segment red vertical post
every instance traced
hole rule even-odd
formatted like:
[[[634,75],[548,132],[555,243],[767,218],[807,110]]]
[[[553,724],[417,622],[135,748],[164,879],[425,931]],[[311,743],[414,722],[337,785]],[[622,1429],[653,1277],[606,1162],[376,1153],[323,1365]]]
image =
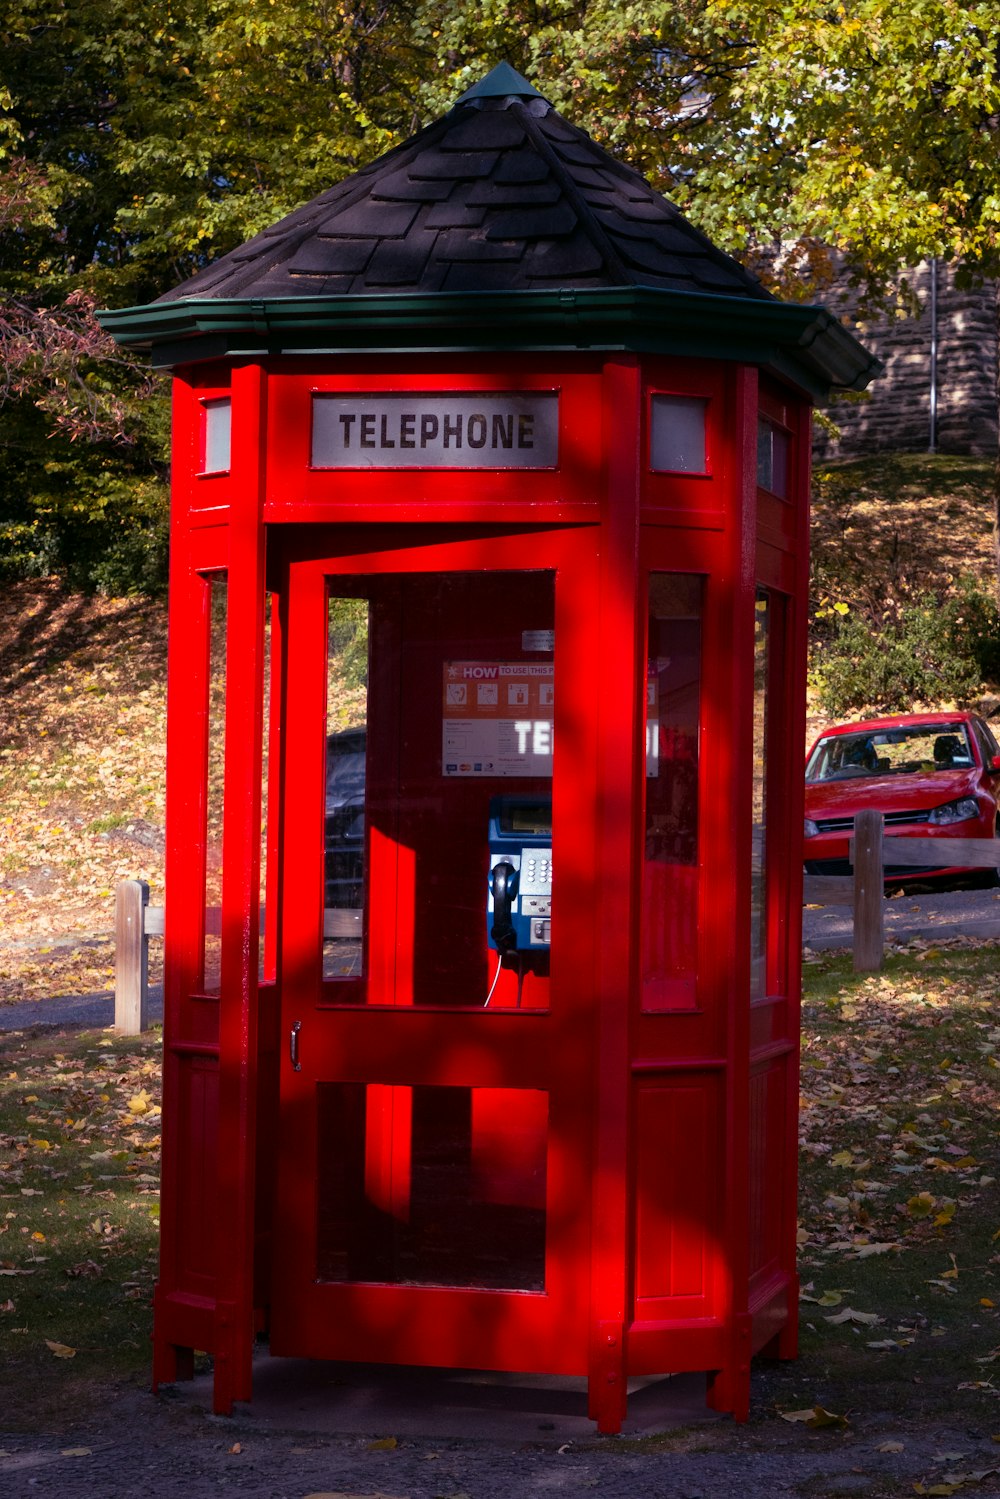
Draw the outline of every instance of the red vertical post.
[[[173,464],[169,604],[170,634],[167,679],[167,708],[163,1084],[160,1264],[154,1298],[153,1387],[192,1376],[196,1329],[204,1329],[204,1321],[188,1314],[192,1302],[181,1208],[184,1182],[190,1168],[185,1155],[190,1146],[183,1096],[183,1045],[192,1040],[194,1027],[187,999],[200,983],[204,938],[205,825],[208,746],[209,586],[199,570],[225,565],[225,533],[219,528],[191,529],[191,476],[195,470],[196,408],[191,385],[181,377],[174,378],[172,434]],[[211,1048],[213,1038],[201,1033],[197,1041]]]
[[[259,366],[235,367],[232,386],[232,491],[226,661],[226,717],[224,776],[221,982],[220,986],[218,1199],[222,1241],[216,1305],[214,1407],[219,1414],[231,1411],[233,1401],[250,1399],[254,1324],[253,1312],[257,1063],[258,1059],[258,988],[265,581],[265,552],[262,519],[266,401],[266,378]]]
[[[748,1411],[752,1328],[748,1308],[749,1258],[749,1127],[751,824],[753,757],[754,608],[756,561],[756,485],[757,371],[742,365],[736,370],[731,388],[732,412],[727,503],[729,543],[725,568],[718,581],[724,591],[723,605],[730,642],[731,774],[722,795],[729,795],[734,872],[731,971],[724,1036],[726,1071],[723,1174],[725,1210],[723,1236],[727,1282],[722,1313],[727,1332],[727,1363],[710,1375],[708,1403],[745,1421]]]
[[[619,1431],[626,1409],[625,1329],[629,1319],[630,1271],[629,1137],[630,1107],[630,1012],[636,984],[637,916],[635,861],[641,805],[639,770],[639,709],[645,682],[639,680],[640,645],[638,590],[641,373],[638,359],[625,357],[607,361],[604,378],[604,424],[607,458],[607,486],[602,523],[605,541],[600,584],[601,649],[593,677],[600,684],[598,849],[593,895],[598,902],[598,1000],[595,1170],[593,1195],[592,1348],[589,1393],[590,1413],[602,1432]]]
[[[807,680],[809,604],[809,538],[811,491],[811,407],[804,399],[795,405],[793,496],[797,516],[795,589],[786,614],[790,669],[784,690],[790,695],[784,706],[787,731],[786,842],[778,851],[785,899],[784,954],[786,1036],[791,1043],[785,1071],[784,1130],[785,1173],[779,1244],[780,1264],[788,1279],[787,1319],[772,1350],[782,1359],[795,1358],[798,1348],[797,1210],[799,1085],[802,961],[802,860],[799,852],[804,813],[804,778],[800,769],[806,726],[806,696],[802,686]]]

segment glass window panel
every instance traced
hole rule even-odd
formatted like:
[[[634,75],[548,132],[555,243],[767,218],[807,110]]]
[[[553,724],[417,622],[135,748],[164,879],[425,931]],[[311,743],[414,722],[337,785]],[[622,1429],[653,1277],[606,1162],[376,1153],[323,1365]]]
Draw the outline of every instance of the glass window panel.
[[[218,994],[220,985],[222,873],[222,838],[226,688],[227,579],[224,573],[209,575],[206,580],[209,591],[209,647],[205,874],[205,934],[202,990],[209,994]]]
[[[790,447],[790,435],[764,418],[758,418],[757,460],[757,484],[782,498],[788,498],[788,470]]]
[[[324,909],[323,976],[327,978],[357,977],[362,973],[365,899],[369,606],[363,598],[329,595],[328,622],[325,804],[324,809]]]
[[[543,571],[393,576],[331,581],[327,755],[324,977],[361,980],[327,992],[327,1002],[535,1009],[547,1007],[553,878],[551,783],[554,750],[554,576]]]
[[[683,1008],[695,1005],[697,952],[698,844],[698,779],[703,597],[704,579],[686,574],[652,573],[650,579],[646,730],[646,800],[642,903],[642,1007],[648,1011]]]
[[[767,752],[769,703],[770,603],[768,594],[758,590],[755,604],[752,829],[751,900],[751,998],[763,997],[767,991],[767,915],[766,904]]]
[[[547,1093],[535,1090],[326,1082],[317,1086],[318,1186],[316,1274],[320,1281],[355,1281],[536,1291],[545,1290]]]
[[[706,448],[706,419],[707,399],[662,395],[653,395],[651,403],[650,467],[656,471],[705,473],[707,469]]]
[[[227,472],[231,462],[231,397],[203,401],[204,419],[204,430],[202,471],[206,473]]]

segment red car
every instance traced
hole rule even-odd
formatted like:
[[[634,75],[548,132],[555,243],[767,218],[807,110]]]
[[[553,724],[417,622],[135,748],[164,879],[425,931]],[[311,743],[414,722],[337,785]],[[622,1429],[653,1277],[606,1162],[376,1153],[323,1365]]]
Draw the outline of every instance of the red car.
[[[882,811],[887,835],[989,839],[998,836],[997,816],[1000,793],[1000,746],[988,725],[979,716],[965,711],[914,714],[840,725],[828,729],[810,749],[806,762],[804,867],[807,874],[851,873],[848,845],[857,812],[864,810]],[[890,845],[886,850],[886,874],[888,883],[965,873],[960,867],[919,869],[891,864]]]

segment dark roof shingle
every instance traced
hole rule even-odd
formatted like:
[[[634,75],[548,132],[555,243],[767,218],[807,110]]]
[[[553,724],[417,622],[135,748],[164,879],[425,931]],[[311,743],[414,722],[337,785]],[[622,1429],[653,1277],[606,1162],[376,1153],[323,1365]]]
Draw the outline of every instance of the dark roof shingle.
[[[340,183],[169,292],[158,300],[275,298],[354,294],[418,294],[437,291],[524,291],[546,284],[576,288],[644,286],[768,299],[759,282],[691,225],[670,201],[554,111],[530,85],[502,65],[439,120],[352,177]]]

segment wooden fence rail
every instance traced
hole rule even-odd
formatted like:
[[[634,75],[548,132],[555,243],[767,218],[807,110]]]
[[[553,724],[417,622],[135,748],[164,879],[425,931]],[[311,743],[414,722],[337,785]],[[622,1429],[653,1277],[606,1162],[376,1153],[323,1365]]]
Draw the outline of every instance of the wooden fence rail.
[[[953,838],[916,838],[884,834],[882,813],[862,811],[855,820],[855,834],[850,843],[851,876],[805,876],[803,890],[805,903],[852,906],[854,969],[859,972],[878,971],[884,958],[884,863],[913,868],[929,867],[996,868],[1000,865],[1000,841]],[[149,886],[143,881],[125,880],[117,886],[115,926],[115,1028],[121,1035],[136,1035],[148,1027],[148,938],[164,934],[164,908],[149,906]],[[324,914],[324,937],[344,938],[361,934],[361,912],[356,910],[328,908]],[[206,933],[219,936],[222,914],[217,906],[206,910]],[[261,907],[261,932],[265,913]]]
[[[164,907],[149,906],[149,888],[145,881],[124,880],[116,888],[115,937],[115,1030],[122,1035],[136,1035],[148,1027],[148,1000],[149,937],[164,935]],[[342,939],[361,936],[361,910],[345,908],[327,908],[324,912],[324,938]],[[214,906],[205,909],[205,935],[217,936],[221,935],[221,908]],[[265,915],[263,905],[260,910],[260,932],[263,936]]]
[[[954,867],[968,869],[997,869],[1000,865],[1000,841],[991,839],[925,838],[885,834],[882,814],[868,810],[856,816],[854,837],[850,841],[849,856],[854,872],[846,876],[806,876],[804,880],[805,903],[853,906],[854,969],[859,972],[879,971],[884,957],[884,865],[914,869]]]

